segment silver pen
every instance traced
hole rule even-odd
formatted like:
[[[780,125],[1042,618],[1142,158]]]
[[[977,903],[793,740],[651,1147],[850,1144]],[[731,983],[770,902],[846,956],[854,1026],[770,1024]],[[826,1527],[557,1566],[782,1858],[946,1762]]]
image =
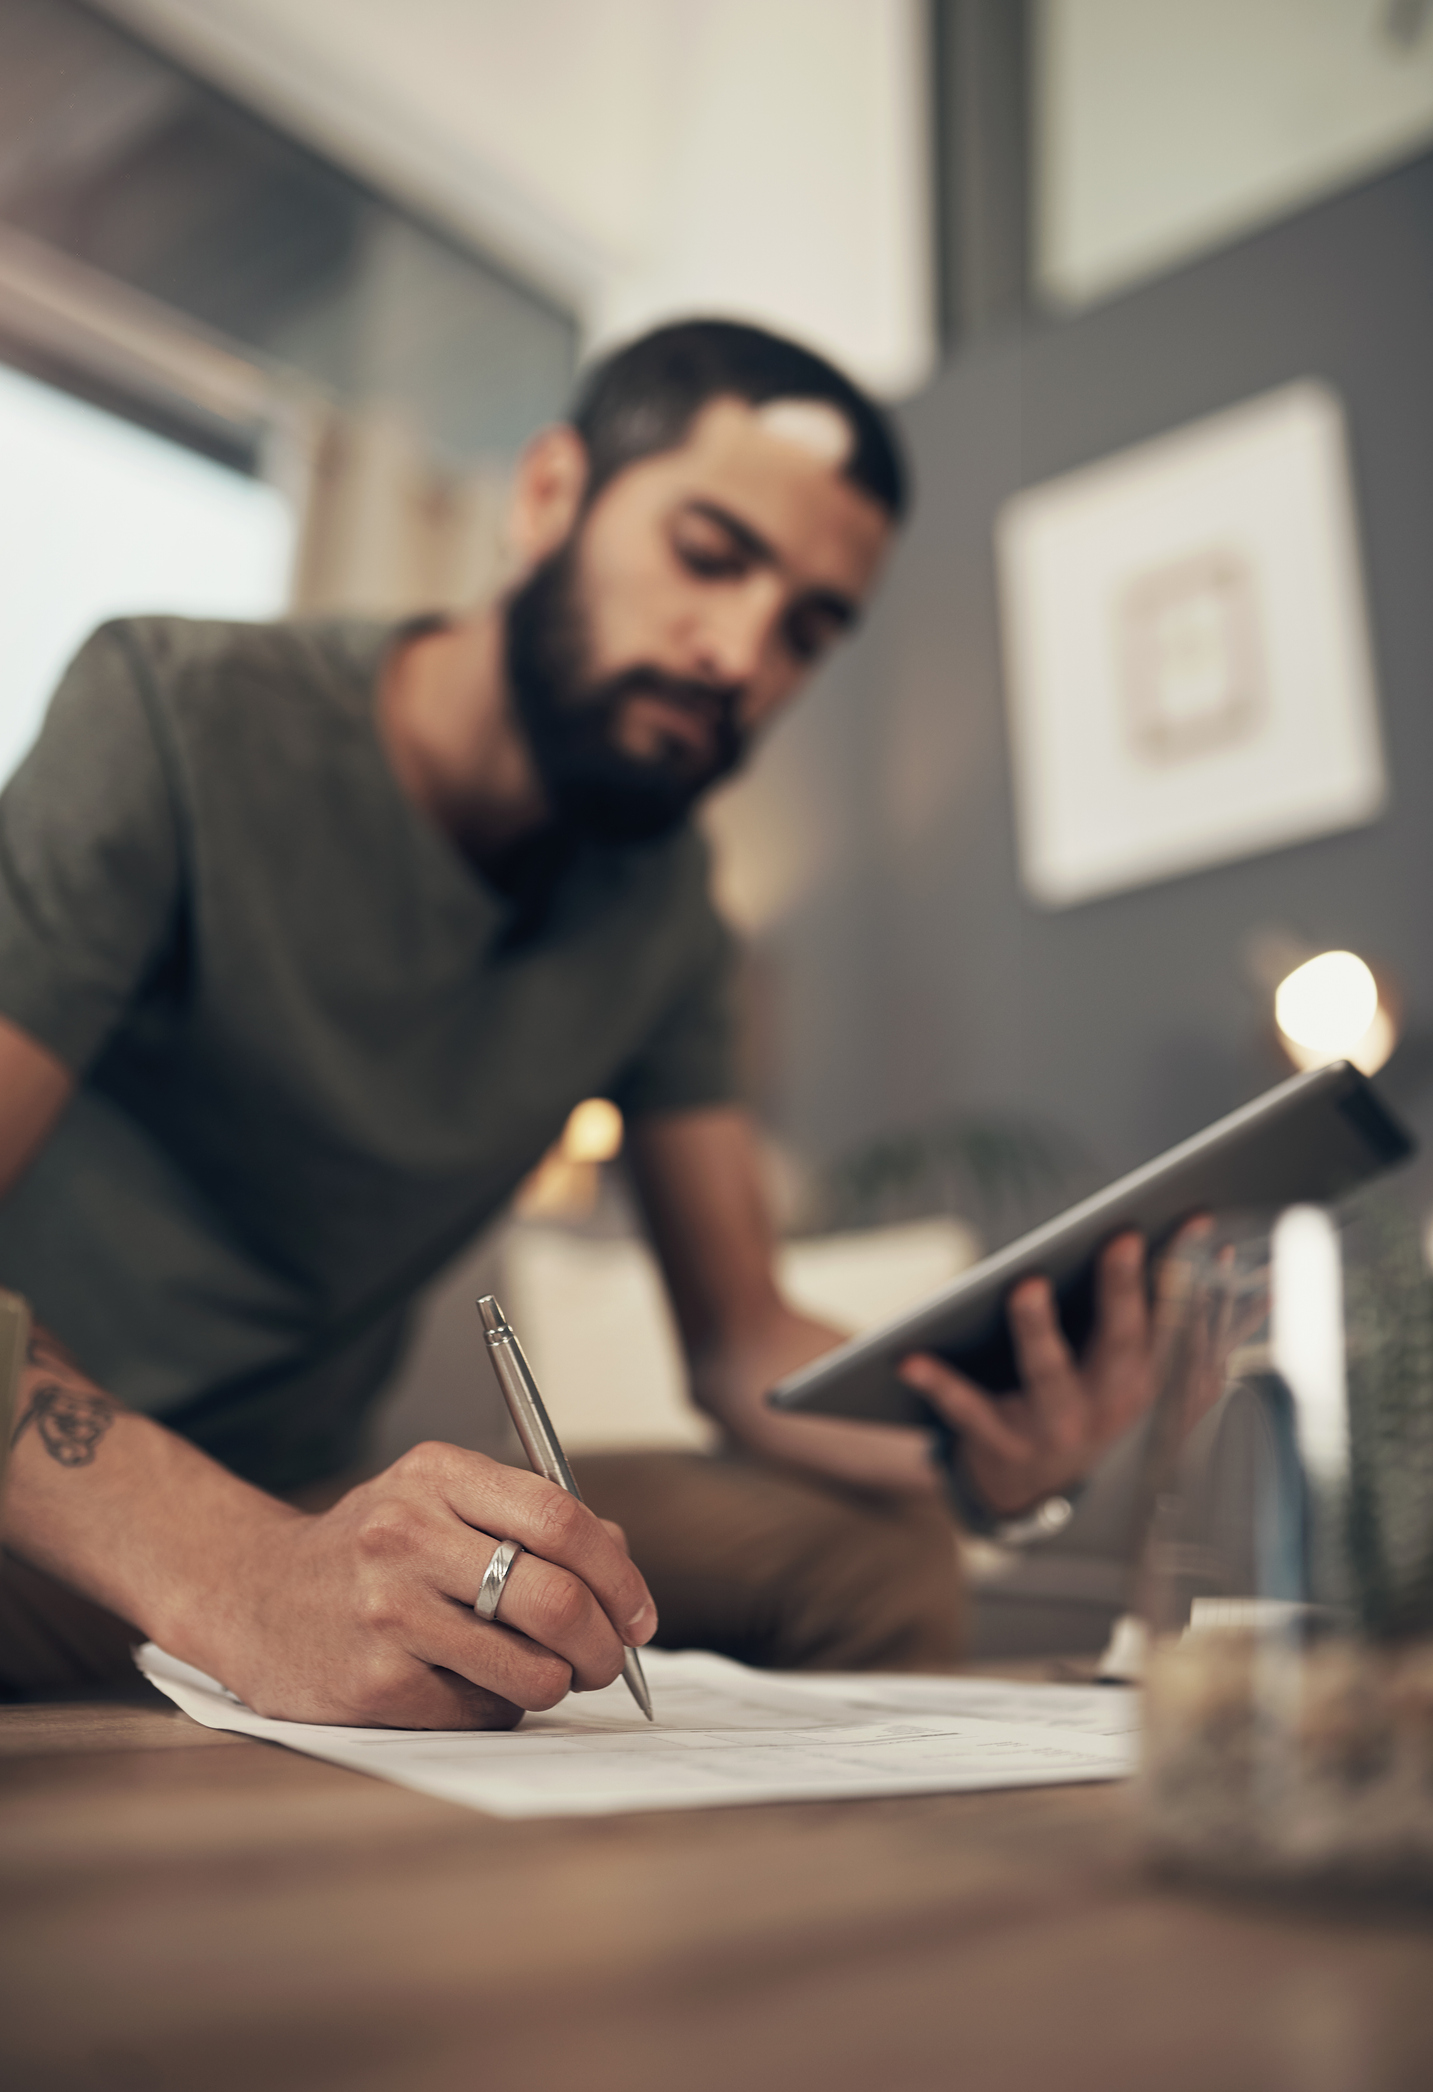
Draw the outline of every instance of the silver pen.
[[[532,1470],[581,1502],[581,1494],[547,1414],[542,1398],[517,1338],[495,1296],[488,1295],[478,1301],[489,1356],[514,1425]],[[651,1722],[654,1718],[650,1695],[636,1651],[629,1647],[624,1650],[622,1677],[642,1713]]]

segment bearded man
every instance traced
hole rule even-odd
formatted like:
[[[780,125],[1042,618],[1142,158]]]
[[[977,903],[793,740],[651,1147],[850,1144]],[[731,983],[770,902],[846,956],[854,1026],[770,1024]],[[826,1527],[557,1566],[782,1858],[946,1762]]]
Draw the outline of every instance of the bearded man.
[[[628,1645],[695,1643],[765,1663],[920,1666],[957,1653],[958,1609],[951,1524],[931,1434],[771,1414],[765,1389],[839,1338],[779,1296],[753,1137],[732,1078],[728,940],[710,905],[691,806],[741,758],[862,610],[906,501],[899,453],[881,413],[830,365],[760,330],[703,321],[660,330],[613,356],[520,461],[511,520],[523,577],[504,603],[464,622],[230,624],[147,617],[102,627],[70,667],[36,746],[0,802],[0,1281],[28,1295],[41,1325],[21,1392],[0,1579],[0,1681],[12,1692],[125,1674],[130,1643],[149,1635],[270,1714],[319,1721],[491,1727],[614,1679]],[[711,1460],[654,1454],[586,1463],[588,1509],[541,1480],[454,1446],[426,1445],[351,1489],[365,1418],[396,1358],[412,1292],[495,1214],[583,1096],[611,1096],[626,1115],[632,1172],[670,1288],[697,1401],[722,1424],[729,1450]],[[1078,1475],[1148,1400],[1147,1323],[1138,1242],[1106,1255],[1101,1335],[1083,1365],[1072,1361],[1038,1280],[1011,1306],[1028,1390],[1005,1411],[929,1359],[911,1371],[963,1441],[963,1496],[1015,1513]],[[473,1599],[499,1540],[521,1543],[495,1622],[478,1620]]]

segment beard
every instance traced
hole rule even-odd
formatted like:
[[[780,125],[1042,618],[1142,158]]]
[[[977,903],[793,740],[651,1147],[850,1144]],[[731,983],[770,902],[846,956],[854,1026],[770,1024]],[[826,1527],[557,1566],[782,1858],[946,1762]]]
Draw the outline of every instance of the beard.
[[[736,719],[741,688],[678,679],[650,664],[636,664],[602,680],[588,672],[589,647],[575,533],[510,596],[505,608],[505,665],[515,713],[558,827],[601,843],[654,841],[680,825],[700,795],[740,766],[749,745]],[[686,741],[668,740],[655,755],[639,756],[624,751],[617,737],[628,701],[646,695],[695,712],[709,724],[710,751],[702,754]]]

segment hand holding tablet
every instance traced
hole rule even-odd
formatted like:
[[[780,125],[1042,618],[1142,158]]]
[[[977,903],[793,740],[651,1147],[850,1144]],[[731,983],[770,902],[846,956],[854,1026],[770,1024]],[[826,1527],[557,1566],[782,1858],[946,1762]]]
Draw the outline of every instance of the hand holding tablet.
[[[960,1434],[962,1462],[992,1511],[1015,1512],[1088,1470],[1102,1451],[1148,1408],[1166,1345],[1170,1300],[1157,1275],[1177,1268],[1167,1257],[1157,1264],[1152,1300],[1146,1272],[1146,1241],[1157,1258],[1204,1214],[1273,1212],[1293,1202],[1332,1202],[1412,1153],[1412,1141],[1356,1069],[1339,1063],[1293,1078],[970,1269],[923,1305],[836,1349],[784,1380],[768,1398],[781,1409],[927,1426],[938,1417]]]
[[[1130,1232],[1107,1244],[1097,1263],[1095,1327],[1083,1356],[1077,1357],[1060,1324],[1054,1291],[1043,1276],[1017,1282],[1007,1307],[1019,1384],[997,1400],[931,1352],[915,1353],[900,1363],[901,1378],[921,1393],[938,1415],[961,1435],[963,1466],[985,1504],[1002,1517],[1014,1516],[1087,1474],[1103,1452],[1147,1411],[1159,1384],[1173,1332],[1167,1284],[1161,1297],[1160,1278],[1173,1269],[1167,1257],[1156,1276],[1156,1297],[1151,1303],[1143,1238]],[[1200,1219],[1181,1232],[1181,1241],[1209,1231],[1211,1223]]]

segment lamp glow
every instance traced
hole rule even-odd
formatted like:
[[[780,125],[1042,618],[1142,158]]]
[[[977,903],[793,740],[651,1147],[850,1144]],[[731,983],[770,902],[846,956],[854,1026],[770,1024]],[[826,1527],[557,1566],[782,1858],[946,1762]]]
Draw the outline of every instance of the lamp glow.
[[[1298,966],[1281,981],[1275,993],[1275,1021],[1291,1058],[1302,1068],[1312,1068],[1345,1058],[1369,1075],[1385,1063],[1397,1040],[1393,1020],[1380,1002],[1378,987],[1371,969],[1354,952],[1327,951]]]
[[[589,1098],[576,1105],[568,1118],[560,1144],[562,1157],[567,1162],[596,1164],[614,1159],[622,1148],[623,1124],[621,1112],[611,1101],[603,1098]]]

